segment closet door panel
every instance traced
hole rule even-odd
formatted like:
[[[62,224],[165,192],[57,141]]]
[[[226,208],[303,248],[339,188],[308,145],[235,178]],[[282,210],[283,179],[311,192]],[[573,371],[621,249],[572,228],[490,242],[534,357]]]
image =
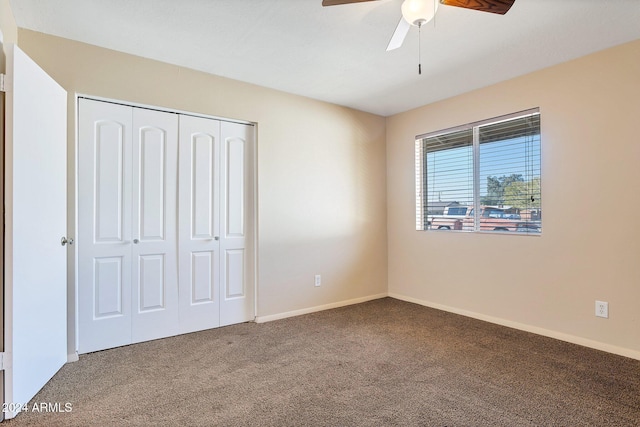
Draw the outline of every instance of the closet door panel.
[[[186,147],[189,157],[187,166],[190,170],[190,187],[191,197],[190,202],[191,232],[190,239],[212,239],[218,232],[218,204],[217,200],[218,192],[215,186],[217,179],[216,175],[218,170],[216,163],[218,159],[218,135],[196,133],[190,136]]]
[[[228,300],[238,298],[244,298],[247,296],[246,291],[245,268],[245,253],[244,249],[227,249],[225,252],[225,299]]]
[[[189,304],[192,305],[215,302],[215,286],[214,275],[218,273],[216,251],[205,251],[203,252],[191,252],[191,264],[192,270],[190,273],[191,279],[190,288],[190,299]]]
[[[103,258],[94,258],[94,275],[93,279],[94,297],[94,318],[98,319],[124,315],[122,292],[123,292],[123,257],[105,257]]]
[[[219,121],[184,115],[180,117],[179,214],[180,328],[181,332],[185,333],[219,326],[220,231],[219,229],[220,143],[219,139],[220,127]]]
[[[245,138],[238,137],[232,134],[225,139],[225,155],[226,153],[225,182],[226,186],[225,190],[225,238],[244,238],[245,230],[245,189],[246,157],[247,142]]]
[[[139,238],[143,241],[164,241],[167,224],[165,222],[167,205],[164,197],[167,192],[167,180],[171,178],[167,176],[167,140],[170,136],[166,134],[165,130],[154,127],[145,127],[140,129],[139,139],[139,169],[138,174],[140,178],[139,187],[139,207],[140,223]]]
[[[138,281],[140,288],[140,292],[139,305],[138,309],[141,313],[150,311],[163,310],[167,308],[166,298],[165,261],[165,257],[162,253],[157,255],[145,255],[139,257],[139,276]]]
[[[254,126],[228,122],[221,122],[221,135],[222,179],[221,215],[222,233],[220,242],[223,259],[221,270],[221,282],[223,286],[221,292],[220,315],[221,326],[253,320],[255,315],[253,286],[249,286],[254,270],[253,260],[246,253],[252,253],[253,231],[252,217],[246,214],[253,211],[253,166]]]
[[[124,191],[125,145],[126,141],[124,135],[127,130],[124,124],[112,121],[100,121],[95,124],[94,155],[95,167],[95,176],[94,185],[96,209],[96,218],[94,232],[94,241],[102,243],[122,241],[124,234],[123,226],[126,222],[124,215],[125,189]]]
[[[177,220],[176,216],[177,178],[178,116],[175,114],[137,108],[133,108],[133,181],[132,186],[133,208],[132,246],[133,290],[132,339],[137,342],[175,335],[179,332],[177,253]]]
[[[79,99],[79,125],[78,234],[78,328],[79,354],[132,343],[131,326],[131,181],[131,151],[132,107],[84,99]]]

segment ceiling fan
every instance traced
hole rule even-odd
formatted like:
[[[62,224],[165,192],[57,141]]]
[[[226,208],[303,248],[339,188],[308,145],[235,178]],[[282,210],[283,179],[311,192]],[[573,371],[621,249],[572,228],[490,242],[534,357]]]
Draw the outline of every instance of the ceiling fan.
[[[509,11],[515,0],[405,0],[401,6],[402,16],[387,47],[387,51],[399,48],[402,44],[411,26],[412,25],[420,27],[431,20],[435,15],[439,4],[504,15]],[[331,6],[363,2],[377,0],[322,0],[322,6]]]

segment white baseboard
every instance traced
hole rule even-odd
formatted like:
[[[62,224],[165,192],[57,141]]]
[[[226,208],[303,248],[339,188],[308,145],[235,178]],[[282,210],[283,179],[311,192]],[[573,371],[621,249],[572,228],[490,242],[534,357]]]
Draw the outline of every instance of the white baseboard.
[[[581,337],[546,329],[512,321],[465,310],[431,302],[390,292],[389,297],[417,304],[428,307],[461,315],[516,329],[552,338],[587,347],[635,359],[640,361],[640,351],[633,350],[592,340]]]
[[[73,352],[75,353],[69,354],[67,356],[67,363],[70,363],[75,362],[79,360],[79,356],[77,352]]]
[[[380,294],[372,295],[328,304],[306,308],[287,312],[264,316],[258,316],[254,319],[256,323],[262,323],[311,313],[356,304],[387,297],[388,293],[382,293]]]

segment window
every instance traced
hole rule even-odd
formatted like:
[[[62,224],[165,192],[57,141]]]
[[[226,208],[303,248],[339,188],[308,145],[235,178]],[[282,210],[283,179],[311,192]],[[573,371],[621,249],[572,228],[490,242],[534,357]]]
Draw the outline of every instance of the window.
[[[457,216],[464,216],[466,213],[468,208],[466,207],[450,207],[447,212],[448,215]]]
[[[416,230],[444,230],[508,232],[540,235],[542,230],[541,191],[541,146],[539,109],[526,111],[419,136],[416,139]]]

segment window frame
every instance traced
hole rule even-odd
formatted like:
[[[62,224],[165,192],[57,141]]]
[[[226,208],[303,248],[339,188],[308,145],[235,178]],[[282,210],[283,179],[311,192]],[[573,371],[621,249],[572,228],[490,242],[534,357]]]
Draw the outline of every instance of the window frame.
[[[488,119],[473,122],[440,130],[417,135],[415,139],[415,175],[416,192],[415,196],[416,206],[416,231],[443,231],[431,228],[428,214],[427,153],[425,139],[449,135],[457,132],[472,131],[472,150],[473,203],[468,206],[468,210],[473,213],[473,229],[450,229],[446,231],[461,231],[469,233],[492,233],[518,235],[541,236],[542,232],[542,151],[542,131],[541,116],[539,107],[528,109]],[[537,212],[537,218],[528,220],[522,223],[528,226],[530,221],[539,221],[539,232],[517,230],[521,227],[517,226],[515,231],[487,230],[482,230],[480,221],[482,209],[480,186],[480,149],[481,143],[480,130],[482,126],[494,125],[531,116],[538,116],[538,133],[533,135],[538,135],[539,149],[537,155],[539,166],[538,175],[533,177],[539,179],[539,207],[530,209]]]

